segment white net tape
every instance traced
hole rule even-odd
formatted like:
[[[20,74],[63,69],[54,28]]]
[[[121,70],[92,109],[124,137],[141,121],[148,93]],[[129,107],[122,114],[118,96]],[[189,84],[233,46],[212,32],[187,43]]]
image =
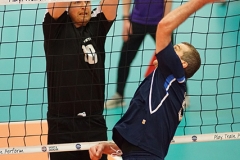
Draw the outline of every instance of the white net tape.
[[[55,152],[72,151],[87,150],[92,146],[102,142],[103,141],[100,141],[96,142],[80,142],[64,144],[45,145],[37,146],[17,147],[4,148],[0,148],[0,155],[17,154],[35,153],[48,152]],[[171,144],[190,143],[215,141],[232,140],[240,140],[240,132],[226,132],[224,133],[219,133],[205,134],[193,135],[179,136],[175,136],[172,141]],[[108,141],[111,142],[113,141]]]
[[[49,152],[57,152],[70,151],[87,150],[92,146],[97,144],[101,142],[101,141],[97,142],[85,142],[61,144],[47,145],[37,146],[19,147],[1,148],[0,149],[0,155],[18,154],[34,153]]]

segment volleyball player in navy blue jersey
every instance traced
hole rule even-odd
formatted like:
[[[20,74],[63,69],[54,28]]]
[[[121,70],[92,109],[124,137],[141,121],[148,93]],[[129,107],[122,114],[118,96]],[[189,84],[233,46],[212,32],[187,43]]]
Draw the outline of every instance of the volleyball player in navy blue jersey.
[[[171,41],[171,33],[176,28],[192,14],[206,4],[217,1],[218,0],[190,0],[190,1],[177,8],[168,14],[159,22],[156,34],[156,57],[158,61],[158,65],[154,72],[147,77],[143,81],[136,91],[128,109],[121,119],[116,124],[113,129],[113,141],[116,143],[101,143],[89,149],[90,157],[94,160],[99,159],[104,154],[118,154],[121,149],[122,155],[123,160],[163,160],[167,154],[170,143],[181,120],[186,105],[185,101],[186,91],[186,78],[191,78],[198,69],[199,69],[201,62],[199,54],[195,48],[190,44],[185,42],[172,46]]]
[[[47,115],[48,129],[48,144],[70,143],[98,141],[103,141],[107,140],[107,128],[105,120],[103,116],[104,103],[105,75],[104,76],[105,46],[106,36],[116,17],[117,8],[118,4],[118,0],[102,0],[99,5],[95,10],[91,11],[91,1],[80,1],[68,2],[48,3],[48,11],[45,16],[43,24],[44,42],[44,47],[46,56],[46,60],[48,96],[48,111]],[[90,160],[88,151],[78,151],[76,152],[56,152],[50,153],[50,160]],[[107,160],[106,156],[101,160]]]

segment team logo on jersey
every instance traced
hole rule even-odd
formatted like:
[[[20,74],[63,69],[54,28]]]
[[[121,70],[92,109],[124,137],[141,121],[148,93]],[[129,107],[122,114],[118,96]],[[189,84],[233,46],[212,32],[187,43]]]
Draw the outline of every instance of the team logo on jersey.
[[[84,53],[84,58],[85,62],[89,63],[90,64],[96,64],[98,62],[98,58],[96,53],[96,49],[95,51],[93,44],[92,45],[91,40],[92,42],[91,37],[86,38],[83,42],[82,49]]]

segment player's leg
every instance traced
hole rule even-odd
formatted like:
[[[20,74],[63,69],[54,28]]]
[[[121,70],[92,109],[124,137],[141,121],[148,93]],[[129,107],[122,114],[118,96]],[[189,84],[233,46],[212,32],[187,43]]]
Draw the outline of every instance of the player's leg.
[[[129,36],[129,40],[124,43],[122,47],[119,63],[118,68],[117,87],[117,91],[120,95],[124,96],[124,91],[126,84],[127,79],[129,74],[131,64],[134,59],[135,58],[140,46],[144,39],[147,33],[147,26],[132,22],[132,35]]]
[[[117,87],[116,94],[108,100],[105,104],[105,108],[114,108],[116,107],[125,105],[125,103],[123,101],[124,95],[124,91],[126,84],[127,79],[129,74],[131,64],[135,57],[142,42],[143,41],[146,34],[146,29],[145,25],[143,25],[132,22],[132,34],[131,34],[126,42],[124,42],[122,47],[120,57],[118,66],[117,79]]]

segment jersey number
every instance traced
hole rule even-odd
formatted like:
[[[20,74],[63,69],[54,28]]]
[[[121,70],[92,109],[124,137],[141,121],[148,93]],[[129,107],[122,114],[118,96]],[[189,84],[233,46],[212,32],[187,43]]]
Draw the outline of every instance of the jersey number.
[[[96,64],[98,61],[97,55],[94,48],[92,44],[88,44],[87,46],[83,45],[82,46],[83,51],[85,55],[84,58],[85,62],[88,62],[90,64]]]

